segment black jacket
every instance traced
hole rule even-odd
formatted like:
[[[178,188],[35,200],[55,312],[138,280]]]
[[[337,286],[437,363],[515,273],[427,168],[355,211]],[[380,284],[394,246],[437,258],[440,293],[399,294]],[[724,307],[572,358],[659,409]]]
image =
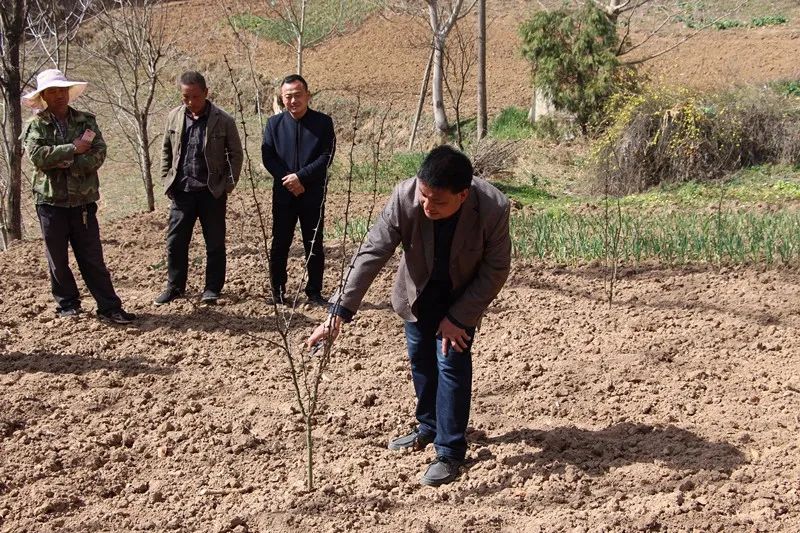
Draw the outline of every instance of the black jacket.
[[[262,163],[274,178],[273,191],[273,202],[285,203],[294,197],[282,184],[282,177],[292,173],[296,173],[308,194],[320,194],[324,191],[326,171],[333,159],[336,142],[333,121],[329,115],[309,109],[299,121],[293,119],[287,110],[269,118],[264,132],[262,146]]]

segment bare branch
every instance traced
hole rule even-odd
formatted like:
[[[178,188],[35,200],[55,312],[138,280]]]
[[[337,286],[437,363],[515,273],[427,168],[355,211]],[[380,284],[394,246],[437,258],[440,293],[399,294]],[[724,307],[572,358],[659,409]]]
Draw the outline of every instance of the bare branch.
[[[697,35],[702,31],[714,25],[721,20],[742,9],[746,4],[748,0],[743,0],[734,8],[704,25],[696,29],[696,30],[677,42],[657,52],[645,57],[634,60],[624,61],[622,63],[623,65],[630,66],[640,64],[649,61],[667,53],[677,48],[689,40]],[[621,55],[627,55],[630,51],[630,50]],[[632,49],[638,48],[638,45]]]

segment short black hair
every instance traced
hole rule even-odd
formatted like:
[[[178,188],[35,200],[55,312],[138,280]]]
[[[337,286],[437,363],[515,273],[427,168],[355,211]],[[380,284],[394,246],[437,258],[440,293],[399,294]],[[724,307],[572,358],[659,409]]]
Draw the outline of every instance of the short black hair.
[[[308,85],[305,79],[301,75],[297,74],[292,74],[283,78],[282,83],[281,81],[280,88],[284,85],[293,83],[297,81],[300,81],[306,91],[308,91]]]
[[[473,173],[473,167],[468,157],[463,153],[448,145],[442,145],[433,149],[425,158],[417,174],[417,178],[428,186],[434,188],[446,189],[453,193],[458,193],[470,187]]]
[[[179,78],[179,85],[187,86],[190,85],[198,85],[203,91],[207,88],[205,79],[202,74],[196,71],[185,71]]]

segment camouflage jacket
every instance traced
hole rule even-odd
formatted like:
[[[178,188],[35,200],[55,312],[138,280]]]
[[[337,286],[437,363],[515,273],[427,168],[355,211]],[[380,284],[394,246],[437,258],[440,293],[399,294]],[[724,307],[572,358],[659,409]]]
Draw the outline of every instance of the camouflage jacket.
[[[88,204],[99,200],[99,181],[97,171],[104,161],[106,154],[106,146],[93,114],[76,110],[70,107],[65,135],[60,132],[53,115],[46,111],[40,113],[27,122],[21,138],[29,158],[34,165],[33,184],[33,192],[36,204],[47,204],[60,207],[74,207]],[[82,135],[88,128],[95,133],[90,151],[77,155],[72,141]]]

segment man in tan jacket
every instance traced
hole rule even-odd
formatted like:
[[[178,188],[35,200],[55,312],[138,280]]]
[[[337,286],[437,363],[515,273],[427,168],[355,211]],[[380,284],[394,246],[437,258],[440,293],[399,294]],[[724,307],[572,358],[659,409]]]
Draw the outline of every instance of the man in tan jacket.
[[[166,304],[183,295],[187,284],[189,247],[195,222],[200,219],[206,247],[206,270],[204,290],[200,299],[207,304],[216,304],[225,281],[226,259],[225,241],[227,196],[237,184],[243,161],[243,152],[238,131],[232,117],[207,99],[208,91],[204,77],[199,72],[189,71],[180,75],[179,84],[183,104],[169,112],[163,143],[161,172],[165,193],[171,200],[170,214],[167,237],[167,265],[168,277],[166,289],[153,300],[156,305]]]
[[[307,340],[308,347],[335,340],[342,322],[349,322],[360,306],[365,293],[379,272],[401,244],[403,249],[391,299],[395,311],[404,319],[408,351],[417,400],[416,417],[418,425],[410,434],[391,440],[388,448],[421,450],[433,442],[437,459],[430,464],[420,482],[436,486],[454,481],[464,461],[467,447],[465,434],[469,417],[472,378],[471,347],[480,318],[505,283],[510,270],[509,200],[487,181],[472,176],[472,166],[467,156],[448,146],[439,146],[426,157],[416,177],[402,182],[397,186],[344,276],[341,288],[331,299],[331,315]]]

